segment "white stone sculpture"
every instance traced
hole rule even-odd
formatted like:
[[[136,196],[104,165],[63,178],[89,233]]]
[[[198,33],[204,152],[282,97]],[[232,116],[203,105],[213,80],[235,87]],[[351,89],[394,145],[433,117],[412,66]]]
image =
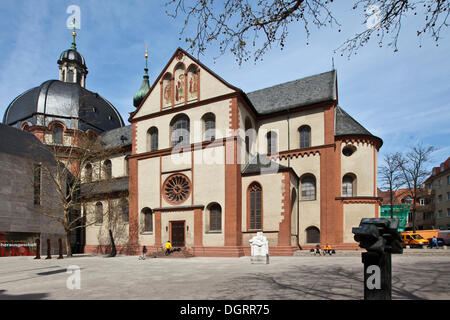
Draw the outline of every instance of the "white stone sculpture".
[[[263,232],[257,232],[257,235],[250,239],[249,242],[251,246],[251,259],[252,263],[263,263],[268,264],[269,262],[269,246],[267,238],[263,235]]]

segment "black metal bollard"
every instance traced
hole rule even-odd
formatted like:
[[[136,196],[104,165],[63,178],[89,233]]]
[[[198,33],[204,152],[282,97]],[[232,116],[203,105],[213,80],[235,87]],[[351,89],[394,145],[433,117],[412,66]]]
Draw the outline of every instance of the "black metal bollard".
[[[40,239],[36,239],[36,257],[33,259],[41,259],[40,252]]]
[[[50,259],[52,258],[51,255],[51,246],[50,239],[47,239],[47,255],[46,259]]]
[[[362,262],[364,265],[364,300],[392,300],[392,265],[391,254],[401,254],[403,250],[401,243],[402,239],[398,231],[398,219],[372,218],[366,218],[361,220],[359,227],[352,229],[355,241],[360,242],[360,247],[365,248],[367,252],[362,253]]]
[[[362,254],[362,261],[364,265],[364,300],[392,300],[392,280],[391,257],[391,253],[380,254],[375,252],[366,252]]]
[[[58,239],[59,252],[59,256],[58,259],[63,259],[63,255],[62,240],[60,239]]]

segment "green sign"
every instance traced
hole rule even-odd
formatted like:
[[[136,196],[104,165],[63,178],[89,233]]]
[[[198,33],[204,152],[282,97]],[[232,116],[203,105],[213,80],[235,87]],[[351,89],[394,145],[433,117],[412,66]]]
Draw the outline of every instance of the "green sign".
[[[395,218],[399,219],[399,226],[398,231],[405,231],[406,221],[407,223],[408,214],[410,210],[410,205],[408,204],[404,204],[406,205],[393,205],[393,218]],[[391,218],[391,206],[389,205],[383,205],[385,206],[380,206],[380,216],[383,218]]]

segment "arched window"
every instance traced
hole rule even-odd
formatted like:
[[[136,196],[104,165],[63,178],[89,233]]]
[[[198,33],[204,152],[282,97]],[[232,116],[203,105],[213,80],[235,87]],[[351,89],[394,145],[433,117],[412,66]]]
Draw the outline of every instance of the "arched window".
[[[306,229],[306,242],[309,243],[320,243],[320,231],[318,228],[311,226]]]
[[[88,183],[92,182],[92,175],[93,171],[92,166],[89,162],[87,165],[86,163],[85,170],[85,179],[86,183]]]
[[[278,140],[277,133],[273,131],[269,131],[267,134],[267,154],[273,154],[277,153],[278,149],[277,142]]]
[[[300,142],[300,148],[307,148],[311,146],[311,129],[309,126],[305,125],[306,126],[302,126],[299,128]]]
[[[95,211],[95,219],[96,223],[100,224],[103,223],[103,204],[101,202],[97,202],[96,204]]]
[[[128,223],[129,221],[129,209],[128,200],[124,198],[123,197],[120,201],[120,212],[122,217],[122,221],[125,223]]]
[[[252,129],[253,129],[252,123],[250,119],[247,117],[245,121],[245,144],[246,152],[249,153],[250,153],[253,141],[254,133]]]
[[[104,177],[106,180],[110,180],[112,177],[112,165],[110,160],[106,160],[103,165]]]
[[[171,129],[171,139],[172,147],[180,146],[189,144],[190,142],[190,127],[189,118],[185,115],[181,115],[176,117],[172,120]]]
[[[147,151],[154,151],[158,150],[158,129],[155,127],[151,127],[147,132]]]
[[[316,200],[316,179],[314,175],[310,174],[304,174],[300,180],[301,184],[301,200]]]
[[[217,203],[212,203],[214,204],[211,204],[207,207],[209,212],[209,231],[221,231],[222,214],[221,210],[221,206]]]
[[[345,197],[349,197],[356,196],[357,192],[356,191],[356,180],[357,180],[355,175],[351,173],[346,173],[348,174],[345,174],[342,180],[342,196]]]
[[[76,83],[80,85],[81,85],[81,79],[82,77],[81,72],[77,71],[76,74]]]
[[[72,70],[68,70],[67,77],[67,82],[73,83],[74,81],[74,71]]]
[[[249,226],[248,224],[248,229],[255,230],[262,230],[262,189],[259,183],[254,182],[249,186],[248,191],[248,198],[247,196],[249,215],[248,220]]]
[[[153,213],[151,209],[146,207],[147,208],[142,209],[141,213],[143,216],[143,223],[144,221],[143,227],[143,231],[146,232],[152,232],[153,230]]]
[[[59,125],[54,125],[52,132],[52,139],[54,144],[63,144],[63,127]]]
[[[215,140],[215,115],[212,113],[206,113],[202,118],[203,122],[204,138],[205,141],[211,141]]]

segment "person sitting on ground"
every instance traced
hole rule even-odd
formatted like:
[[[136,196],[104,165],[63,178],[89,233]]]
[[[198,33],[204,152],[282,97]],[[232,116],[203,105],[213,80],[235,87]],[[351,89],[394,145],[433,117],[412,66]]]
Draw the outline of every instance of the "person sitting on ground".
[[[315,255],[318,254],[320,255],[321,254],[320,245],[318,244],[317,243],[316,248]]]
[[[331,255],[332,253],[331,245],[330,247],[327,243],[324,248],[324,255],[327,254]]]
[[[169,255],[172,251],[173,248],[170,242],[171,241],[167,241],[165,245],[165,255]]]

